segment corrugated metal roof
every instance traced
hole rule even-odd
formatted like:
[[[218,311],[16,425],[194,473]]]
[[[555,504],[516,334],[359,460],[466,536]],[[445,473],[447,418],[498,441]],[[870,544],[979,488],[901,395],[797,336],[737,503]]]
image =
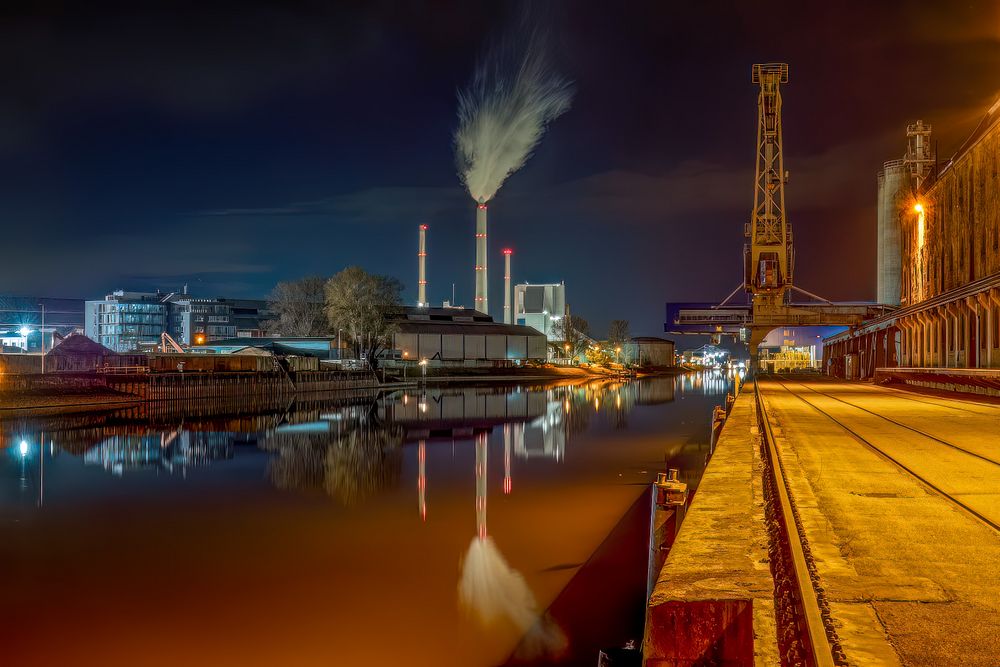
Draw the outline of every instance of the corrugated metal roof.
[[[398,312],[398,318],[415,319],[419,318],[423,320],[429,317],[433,320],[439,321],[443,318],[449,319],[462,318],[466,321],[470,319],[479,322],[493,322],[492,317],[475,309],[460,307],[431,307],[401,306]]]

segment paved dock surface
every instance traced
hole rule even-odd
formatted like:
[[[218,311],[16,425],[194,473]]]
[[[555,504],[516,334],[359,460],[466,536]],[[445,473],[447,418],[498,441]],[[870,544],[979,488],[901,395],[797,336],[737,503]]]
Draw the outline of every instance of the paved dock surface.
[[[761,380],[759,386],[774,433],[785,474],[841,644],[852,665],[1000,665],[1000,406],[924,395],[863,384],[839,382],[811,376],[788,376]]]

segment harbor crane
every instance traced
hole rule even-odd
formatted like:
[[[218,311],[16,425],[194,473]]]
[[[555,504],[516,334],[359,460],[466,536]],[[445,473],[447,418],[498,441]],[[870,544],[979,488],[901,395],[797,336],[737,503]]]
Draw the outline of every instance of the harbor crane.
[[[783,159],[781,86],[789,81],[788,63],[753,64],[751,71],[751,82],[759,86],[757,102],[757,142],[753,208],[750,222],[745,224],[744,271],[743,283],[719,304],[691,303],[667,303],[664,329],[666,333],[711,335],[715,341],[723,335],[739,336],[750,348],[752,367],[756,366],[757,348],[770,331],[779,327],[840,325],[851,326],[883,313],[886,307],[867,302],[835,303],[797,287],[793,282],[794,254],[792,231],[786,215],[785,188],[788,178]],[[746,293],[749,303],[733,304],[729,303],[740,290]],[[806,301],[793,301],[793,292],[808,297]]]

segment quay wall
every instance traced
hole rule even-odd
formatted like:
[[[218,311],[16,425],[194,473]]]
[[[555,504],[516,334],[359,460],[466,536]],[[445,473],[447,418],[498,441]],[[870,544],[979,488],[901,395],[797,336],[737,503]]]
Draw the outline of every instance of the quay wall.
[[[736,399],[679,533],[660,572],[648,602],[642,660],[645,667],[676,667],[695,664],[776,665],[780,663],[777,639],[774,584],[770,570],[768,534],[759,432],[756,419],[755,392],[748,389]]]

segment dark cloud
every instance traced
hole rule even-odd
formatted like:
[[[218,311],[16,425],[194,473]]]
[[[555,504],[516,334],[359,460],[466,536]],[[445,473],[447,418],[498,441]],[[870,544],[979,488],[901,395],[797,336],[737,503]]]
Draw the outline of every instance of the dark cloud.
[[[9,253],[0,270],[2,292],[91,297],[116,287],[176,289],[186,282],[199,293],[259,296],[283,279],[360,264],[414,286],[416,224],[428,223],[430,297],[471,302],[474,208],[456,177],[451,143],[457,87],[467,80],[482,44],[512,13],[509,2],[358,1],[340,3],[134,4],[53,3],[0,9],[0,216]],[[753,61],[786,60],[792,69],[784,100],[788,213],[796,234],[798,283],[833,299],[865,299],[874,296],[875,174],[883,162],[903,154],[906,124],[920,118],[932,124],[944,158],[962,142],[1000,90],[1000,5],[994,2],[842,3],[683,3],[637,0],[625,3],[556,2],[550,16],[556,67],[577,84],[574,109],[554,123],[527,167],[510,177],[490,207],[490,248],[513,246],[515,280],[566,281],[571,305],[601,332],[611,318],[628,317],[637,333],[658,333],[666,300],[721,300],[741,279],[743,229],[752,205],[756,92],[748,79]]]

